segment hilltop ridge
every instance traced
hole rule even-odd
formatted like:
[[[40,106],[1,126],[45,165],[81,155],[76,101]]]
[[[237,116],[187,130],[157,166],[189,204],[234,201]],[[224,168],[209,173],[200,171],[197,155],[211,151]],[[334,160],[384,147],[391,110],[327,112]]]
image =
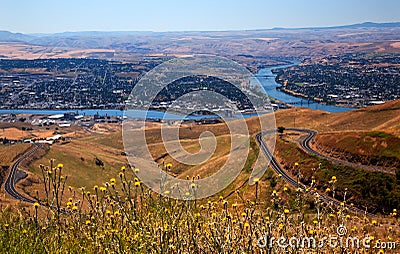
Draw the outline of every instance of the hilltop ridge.
[[[15,51],[24,53],[18,55],[35,57],[46,58],[55,58],[60,57],[60,51],[70,51],[74,49],[92,49],[115,50],[115,59],[125,59],[134,56],[194,54],[215,54],[229,57],[240,62],[245,58],[249,61],[260,61],[264,58],[277,58],[290,60],[321,56],[342,54],[348,52],[400,53],[400,49],[396,43],[400,41],[399,33],[400,29],[400,22],[388,23],[380,23],[366,22],[366,23],[343,26],[304,28],[285,28],[245,30],[205,31],[172,31],[164,32],[142,31],[90,31],[64,32],[52,34],[25,34],[0,31],[0,42],[4,43],[8,50],[0,50],[0,58],[16,58]],[[247,57],[242,56],[246,52]]]
[[[318,110],[313,110],[306,108],[294,108],[276,112],[277,125],[291,127],[295,124],[297,127],[301,127],[315,129],[319,131],[352,131],[357,130],[362,131],[379,130],[388,132],[396,135],[400,135],[400,100],[394,100],[382,104],[345,112],[337,113],[330,113]]]

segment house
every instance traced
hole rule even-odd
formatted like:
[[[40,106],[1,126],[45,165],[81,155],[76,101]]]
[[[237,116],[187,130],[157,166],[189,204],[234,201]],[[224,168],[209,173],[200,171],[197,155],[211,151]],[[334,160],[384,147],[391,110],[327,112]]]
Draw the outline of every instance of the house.
[[[62,138],[62,135],[58,134],[57,135],[50,137],[46,138],[47,141],[54,141],[58,140]]]

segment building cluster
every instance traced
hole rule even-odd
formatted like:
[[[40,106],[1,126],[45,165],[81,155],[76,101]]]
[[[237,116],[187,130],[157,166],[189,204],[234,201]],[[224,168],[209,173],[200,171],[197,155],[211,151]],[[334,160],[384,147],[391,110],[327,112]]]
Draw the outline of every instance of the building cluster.
[[[49,126],[64,127],[78,126],[89,127],[93,126],[96,123],[121,123],[124,117],[118,116],[112,116],[105,114],[99,114],[97,113],[92,116],[81,115],[76,112],[67,112],[63,113],[50,115],[42,114],[44,115],[28,114],[18,114],[8,113],[0,114],[0,122],[14,123],[19,122],[28,123],[34,126],[43,127]]]
[[[0,60],[0,108],[5,109],[101,109],[119,109],[123,108],[124,103],[141,74],[148,71],[162,61],[156,59],[125,63],[125,62],[101,60],[97,59],[38,59],[36,60]]]
[[[161,111],[169,110],[182,113],[191,113],[201,115],[221,114],[225,116],[241,113],[252,113],[256,110],[271,110],[272,107],[267,99],[266,95],[258,93],[257,87],[251,87],[250,83],[242,85],[241,89],[229,82],[216,77],[204,75],[198,75],[194,76],[187,76],[176,80],[161,89],[154,98],[149,98],[148,94],[153,94],[145,91],[137,96],[134,95],[126,102],[130,105],[138,107],[141,105],[150,105],[150,109]]]
[[[283,85],[281,89],[294,95],[328,103],[356,107],[361,107],[373,104],[378,104],[383,102],[400,98],[400,56],[388,54],[380,55],[348,54],[344,55],[325,57],[317,61],[309,59],[298,65],[278,71],[277,81]]]
[[[126,101],[133,105],[139,101],[129,97],[132,90],[142,75],[161,63],[164,59],[153,58],[147,59],[136,62],[125,62],[96,59],[48,59],[26,60],[0,60],[0,109],[47,109],[54,110],[71,109],[75,110],[86,109],[124,109]],[[257,97],[252,91],[246,94],[240,89],[225,81],[215,77],[203,76],[189,76],[174,81],[159,93],[151,103],[153,109],[160,110],[164,107],[173,105],[176,109],[180,108],[191,109],[201,111],[223,112],[235,110],[241,112],[253,110],[255,106],[250,101],[248,96],[253,95]],[[183,96],[201,90],[214,92],[225,98],[223,103],[220,98],[198,97],[194,96],[190,99],[177,100]],[[141,96],[147,97],[145,92]]]

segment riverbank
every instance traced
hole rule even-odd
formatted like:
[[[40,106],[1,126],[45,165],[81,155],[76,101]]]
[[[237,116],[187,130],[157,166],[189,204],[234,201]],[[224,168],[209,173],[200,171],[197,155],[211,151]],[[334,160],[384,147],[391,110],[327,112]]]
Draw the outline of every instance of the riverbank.
[[[282,65],[265,68],[259,70],[255,77],[262,86],[266,94],[278,102],[285,105],[289,107],[297,107],[297,106],[310,108],[316,110],[322,110],[330,112],[343,112],[353,110],[355,109],[350,107],[345,107],[333,105],[329,105],[321,102],[319,98],[311,99],[304,95],[297,94],[293,94],[288,91],[282,91],[282,85],[276,81],[277,73],[276,75],[276,70],[293,66],[297,65],[299,63],[294,63],[287,65]]]
[[[281,87],[277,87],[277,89],[287,94],[291,95],[295,97],[304,99],[308,101],[313,101],[321,104],[328,105],[333,105],[339,107],[351,108],[355,109],[358,108],[354,105],[343,103],[344,104],[340,103],[337,102],[333,104],[329,104],[331,103],[329,102],[324,101],[322,98],[317,97],[309,98],[309,96],[305,94],[293,91],[289,89],[287,89],[283,84]]]

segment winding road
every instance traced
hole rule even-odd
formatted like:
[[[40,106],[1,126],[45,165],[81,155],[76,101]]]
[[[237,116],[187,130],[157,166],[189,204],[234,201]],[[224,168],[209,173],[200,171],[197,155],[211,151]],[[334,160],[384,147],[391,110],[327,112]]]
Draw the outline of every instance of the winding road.
[[[381,168],[382,167],[377,167],[359,164],[351,162],[345,161],[330,157],[320,153],[312,148],[310,144],[314,139],[316,135],[318,132],[314,130],[297,128],[286,128],[285,130],[291,131],[295,131],[308,134],[308,135],[299,142],[300,145],[303,150],[310,154],[315,155],[322,158],[330,161],[334,163],[345,165],[350,167],[363,169],[369,171],[376,172],[380,172],[388,174],[396,174],[393,170]]]
[[[264,135],[272,132],[276,132],[276,130],[268,130],[270,131],[259,132],[255,137],[258,144],[263,153],[270,162],[270,165],[274,171],[278,174],[282,175],[282,178],[289,184],[296,188],[301,188],[303,191],[306,190],[306,186],[299,182],[291,176],[284,170],[282,168],[275,157],[274,157],[272,153],[268,148],[263,139]],[[325,201],[323,202],[331,203],[337,206],[341,206],[341,201],[338,200],[323,194],[318,193],[320,200]],[[300,130],[303,132],[307,132],[311,134],[301,143],[308,144],[316,134],[316,131],[305,129],[285,129],[288,130]],[[362,215],[366,212],[354,206],[347,205],[346,206],[347,209],[357,214]],[[317,192],[311,190],[309,193],[313,195]],[[367,213],[368,217],[374,217],[375,215]],[[304,141],[307,140],[309,141]]]
[[[18,180],[17,173],[19,164],[24,160],[34,155],[43,146],[40,144],[34,144],[34,147],[27,152],[22,156],[20,157],[11,165],[9,174],[5,182],[4,188],[7,193],[12,197],[15,199],[30,203],[38,202],[36,200],[26,197],[21,194],[16,190],[15,185],[16,184]]]
[[[33,148],[31,149],[18,159],[11,165],[9,174],[5,182],[4,189],[9,195],[15,199],[30,203],[38,202],[38,201],[24,196],[16,190],[15,185],[18,181],[17,174],[19,164],[26,159],[32,156],[42,148],[42,144],[34,144]],[[275,132],[277,130],[270,130],[256,134],[255,138],[262,152],[270,162],[272,169],[278,174],[282,175],[282,178],[289,184],[296,188],[301,188],[302,190],[306,190],[306,186],[299,182],[291,176],[284,170],[282,168],[277,160],[273,155],[264,141],[263,136],[268,133]],[[309,153],[335,162],[358,167],[364,166],[353,163],[341,161],[321,154],[311,148],[310,143],[314,138],[317,133],[317,131],[307,129],[291,128],[287,128],[286,130],[302,132],[309,134],[299,142],[303,149]],[[323,194],[318,193],[321,200],[338,206],[342,205],[340,201]],[[346,205],[349,210],[359,214],[365,214],[365,211],[352,206]],[[310,191],[310,194],[315,194],[315,191]],[[372,217],[375,215],[370,214],[366,214]]]

